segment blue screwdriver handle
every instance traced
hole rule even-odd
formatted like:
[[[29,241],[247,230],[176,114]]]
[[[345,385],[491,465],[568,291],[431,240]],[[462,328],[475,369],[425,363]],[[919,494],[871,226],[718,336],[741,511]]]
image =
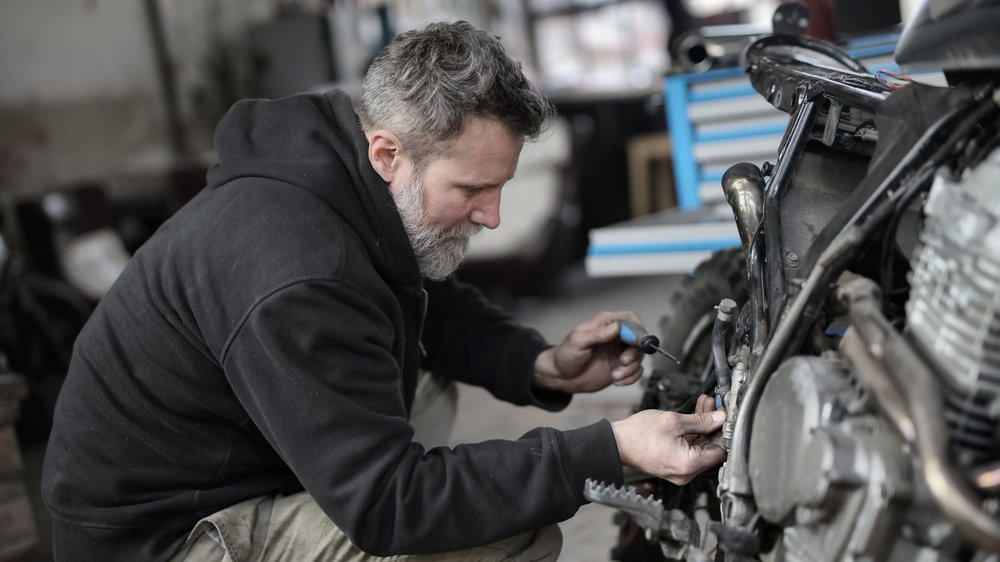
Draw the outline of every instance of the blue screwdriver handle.
[[[639,349],[647,354],[658,352],[680,364],[680,361],[671,355],[659,348],[660,343],[658,338],[648,333],[642,325],[635,321],[623,318],[618,320],[619,324],[619,340],[628,345]]]
[[[639,349],[648,355],[656,352],[659,345],[659,340],[654,336],[650,335],[642,325],[637,322],[626,319],[619,319],[619,338],[622,342]]]

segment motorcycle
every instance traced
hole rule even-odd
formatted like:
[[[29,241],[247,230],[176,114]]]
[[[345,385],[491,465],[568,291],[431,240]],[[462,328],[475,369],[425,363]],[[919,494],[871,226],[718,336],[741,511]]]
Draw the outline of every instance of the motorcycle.
[[[618,509],[620,539],[611,556],[616,560],[765,561],[1000,561],[1000,37],[991,26],[1000,20],[1000,1],[925,2],[903,30],[894,56],[904,70],[941,69],[949,84],[940,87],[893,76],[877,77],[835,44],[794,34],[765,34],[748,43],[741,61],[755,91],[791,116],[774,164],[736,163],[721,180],[740,235],[741,247],[716,253],[682,283],[660,325],[666,350],[681,358],[683,369],[655,368],[638,407],[690,412],[699,394],[713,394],[728,413],[722,432],[728,458],[718,471],[708,470],[684,487],[641,474],[626,474],[626,488],[588,481],[585,496]]]

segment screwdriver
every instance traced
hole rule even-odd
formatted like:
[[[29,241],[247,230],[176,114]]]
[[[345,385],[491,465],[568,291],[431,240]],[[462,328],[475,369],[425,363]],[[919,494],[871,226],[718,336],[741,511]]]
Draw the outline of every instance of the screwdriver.
[[[637,348],[647,354],[658,352],[680,365],[681,361],[659,347],[660,342],[656,336],[649,334],[643,326],[637,322],[626,319],[619,319],[619,338],[623,343]]]

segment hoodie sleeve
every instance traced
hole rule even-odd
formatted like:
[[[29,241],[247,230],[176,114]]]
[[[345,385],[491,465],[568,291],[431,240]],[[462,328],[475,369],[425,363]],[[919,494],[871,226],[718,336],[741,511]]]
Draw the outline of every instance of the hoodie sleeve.
[[[407,422],[393,350],[397,343],[389,316],[359,289],[337,281],[301,281],[274,292],[256,305],[229,342],[223,357],[226,377],[257,427],[335,524],[361,549],[375,555],[439,552],[488,543],[570,517],[585,501],[581,494],[586,477],[620,483],[622,476],[613,434],[606,420],[571,432],[539,428],[514,441],[498,440],[426,451],[412,440],[412,430]]]
[[[498,307],[491,303],[474,287],[451,278],[440,282],[427,282],[428,306],[422,341],[427,352],[431,370],[452,379],[485,388],[497,398],[518,405],[535,405],[551,411],[563,410],[570,401],[572,395],[534,387],[531,383],[536,357],[549,346],[537,331],[524,327]]]

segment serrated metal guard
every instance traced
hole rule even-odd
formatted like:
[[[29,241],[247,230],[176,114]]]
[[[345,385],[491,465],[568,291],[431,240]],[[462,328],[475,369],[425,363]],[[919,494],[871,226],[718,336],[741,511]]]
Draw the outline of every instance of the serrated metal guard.
[[[631,516],[634,522],[645,530],[648,539],[659,539],[666,556],[682,560],[690,547],[697,548],[700,543],[700,530],[697,524],[678,509],[667,510],[660,500],[641,495],[631,486],[618,487],[614,484],[606,484],[587,478],[584,489],[584,497],[592,502],[613,507]]]

